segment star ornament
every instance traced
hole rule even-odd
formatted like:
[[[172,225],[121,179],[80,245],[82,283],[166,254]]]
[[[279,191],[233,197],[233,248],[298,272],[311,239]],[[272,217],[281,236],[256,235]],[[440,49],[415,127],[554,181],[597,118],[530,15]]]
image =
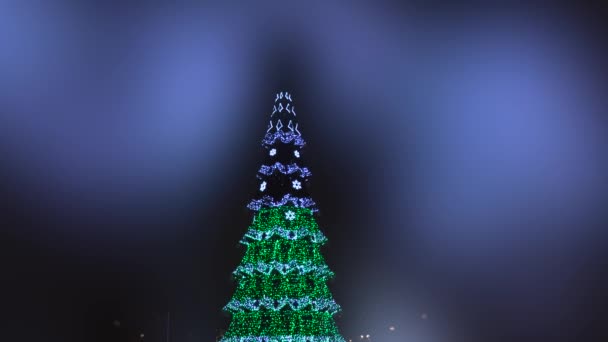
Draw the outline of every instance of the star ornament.
[[[290,221],[294,220],[295,218],[295,213],[293,211],[289,210],[290,211],[285,212],[285,218]]]
[[[266,189],[266,185],[267,185],[266,181],[263,181],[260,185],[260,191],[262,191],[262,192]]]
[[[298,190],[302,188],[301,183],[300,181],[296,180],[295,179],[292,183],[292,187],[297,190]]]

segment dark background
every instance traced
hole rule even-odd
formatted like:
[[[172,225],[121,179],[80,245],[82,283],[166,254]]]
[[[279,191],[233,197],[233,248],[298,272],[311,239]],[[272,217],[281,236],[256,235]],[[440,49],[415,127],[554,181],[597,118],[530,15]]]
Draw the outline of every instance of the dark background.
[[[261,143],[276,91],[291,91],[307,145],[302,156],[313,173],[310,191],[321,211],[317,219],[330,241],[323,251],[336,276],[330,287],[344,310],[337,319],[345,338],[359,341],[362,333],[377,341],[602,341],[608,337],[606,256],[607,159],[605,11],[596,5],[486,6],[461,3],[403,4],[379,1],[346,5],[336,2],[231,4],[150,2],[137,5],[114,2],[2,1],[0,9],[0,215],[3,341],[140,341],[165,341],[167,320],[172,341],[213,341],[230,320],[220,312],[234,290],[230,275],[244,253],[238,244],[253,215],[244,207],[258,187],[254,176],[262,159]]]

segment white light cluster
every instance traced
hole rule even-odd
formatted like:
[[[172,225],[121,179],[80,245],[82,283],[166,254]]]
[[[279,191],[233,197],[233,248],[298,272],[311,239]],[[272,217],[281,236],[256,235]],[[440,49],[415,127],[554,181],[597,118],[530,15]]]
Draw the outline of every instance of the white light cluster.
[[[294,154],[296,158],[300,158],[300,154],[298,150],[294,150]]]
[[[266,185],[267,185],[266,181],[263,181],[260,185],[260,191],[262,191],[262,192],[266,189]]]
[[[302,188],[301,183],[301,182],[297,180],[293,180],[295,181],[292,181],[292,187],[297,190],[300,190]]]
[[[313,232],[306,228],[301,228],[298,230],[291,230],[285,229],[281,227],[275,227],[271,230],[267,231],[262,231],[250,229],[245,235],[241,243],[248,246],[249,242],[248,243],[247,239],[251,239],[257,241],[266,240],[271,238],[276,235],[286,239],[292,240],[296,240],[305,238],[310,237],[311,242],[316,243],[324,243],[327,239],[321,231]],[[294,212],[290,211],[285,214],[290,212],[293,213]],[[295,217],[295,213],[293,216]]]
[[[284,165],[280,162],[276,162],[272,165],[262,165],[258,172],[268,176],[273,174],[275,169],[284,174],[292,174],[300,171],[300,177],[307,177],[312,175],[308,168],[304,167],[300,167],[295,163],[290,164],[288,165]]]
[[[319,312],[320,311],[327,312],[333,314],[340,311],[340,306],[332,299],[321,298],[319,299],[312,299],[307,296],[300,298],[287,298],[273,299],[268,297],[264,297],[260,299],[250,298],[242,300],[231,300],[223,309],[227,311],[241,311],[245,310],[252,311],[257,311],[264,308],[269,310],[278,311],[288,306],[293,310],[299,310],[310,306],[311,310]]]
[[[303,147],[306,143],[302,137],[296,133],[291,131],[285,132],[280,131],[272,133],[267,132],[261,143],[264,145],[272,145],[278,140],[285,144],[289,143],[293,141],[294,145],[298,146]]]
[[[220,342],[346,342],[342,337],[338,335],[334,336],[314,336],[292,335],[287,336],[259,336],[237,337],[223,338]]]
[[[277,152],[275,148],[273,148],[269,151],[269,155],[271,156],[275,156]]]
[[[301,275],[312,273],[314,276],[321,277],[332,277],[334,274],[327,265],[314,265],[310,262],[303,263],[293,260],[288,263],[281,263],[277,261],[273,261],[269,263],[260,262],[256,264],[248,264],[240,266],[232,273],[235,275],[252,275],[256,272],[266,275],[270,275],[274,270],[284,275],[291,273],[297,273]]]
[[[307,197],[301,198],[290,194],[286,194],[279,200],[275,201],[273,197],[267,195],[262,197],[261,199],[255,199],[250,202],[247,206],[250,210],[256,211],[260,210],[262,206],[273,207],[285,206],[288,203],[296,207],[307,208],[316,213],[319,210],[313,206],[317,205],[311,198]]]

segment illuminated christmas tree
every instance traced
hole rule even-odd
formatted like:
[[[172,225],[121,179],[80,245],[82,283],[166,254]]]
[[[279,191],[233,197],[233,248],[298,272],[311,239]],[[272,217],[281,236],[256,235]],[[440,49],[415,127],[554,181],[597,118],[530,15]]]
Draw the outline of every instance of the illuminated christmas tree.
[[[295,108],[290,93],[282,92],[276,96],[269,126],[262,143],[266,151],[266,160],[259,170],[257,176],[259,180],[258,196],[249,203],[248,207],[255,212],[252,223],[241,242],[247,249],[241,263],[233,273],[237,283],[237,288],[232,298],[224,309],[232,314],[232,321],[222,341],[227,342],[344,342],[334,322],[334,315],[341,309],[332,298],[327,282],[333,275],[320,252],[320,248],[326,240],[315,219],[316,205],[306,192],[310,171],[302,165],[300,153],[305,144],[298,127]]]

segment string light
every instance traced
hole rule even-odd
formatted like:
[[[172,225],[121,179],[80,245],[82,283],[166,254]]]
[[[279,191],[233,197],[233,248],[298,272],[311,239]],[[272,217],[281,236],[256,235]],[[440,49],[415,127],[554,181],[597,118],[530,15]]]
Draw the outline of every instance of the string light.
[[[270,156],[275,156],[277,151],[276,150],[275,148],[274,148],[270,150],[269,153]]]
[[[292,187],[297,190],[301,189],[302,188],[301,183],[301,182],[297,180],[293,180],[295,181],[292,181]]]

